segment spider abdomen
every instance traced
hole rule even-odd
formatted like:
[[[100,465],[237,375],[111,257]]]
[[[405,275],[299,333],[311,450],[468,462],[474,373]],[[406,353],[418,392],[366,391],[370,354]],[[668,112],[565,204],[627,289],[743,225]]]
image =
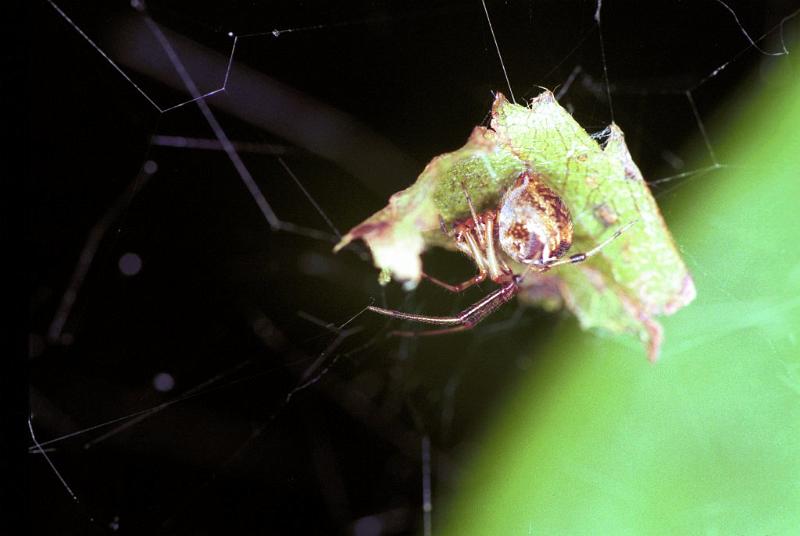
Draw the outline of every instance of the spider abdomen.
[[[557,193],[546,185],[539,174],[531,171],[524,171],[504,195],[500,205],[497,220],[500,246],[507,255],[517,262],[525,264],[541,264],[560,257],[570,248],[572,242],[573,226],[570,212]]]

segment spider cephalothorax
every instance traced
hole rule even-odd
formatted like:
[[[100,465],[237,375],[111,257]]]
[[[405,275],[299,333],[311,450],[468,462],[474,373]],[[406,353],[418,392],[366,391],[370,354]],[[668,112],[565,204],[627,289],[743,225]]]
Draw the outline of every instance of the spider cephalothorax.
[[[426,279],[453,292],[458,292],[489,278],[502,287],[454,317],[434,317],[391,310],[370,306],[369,310],[397,318],[450,327],[422,332],[394,332],[400,335],[437,334],[468,329],[515,296],[519,291],[525,273],[530,270],[545,271],[557,265],[582,262],[599,251],[628,228],[632,222],[616,231],[614,235],[586,253],[578,253],[562,259],[572,245],[573,223],[569,210],[557,193],[548,186],[541,175],[527,169],[517,177],[514,183],[505,193],[496,208],[477,213],[466,190],[465,194],[471,213],[470,217],[455,222],[450,231],[442,222],[442,230],[453,239],[457,248],[473,260],[478,270],[478,275],[460,284],[452,285],[422,273]],[[521,274],[515,274],[507,261],[528,266]]]

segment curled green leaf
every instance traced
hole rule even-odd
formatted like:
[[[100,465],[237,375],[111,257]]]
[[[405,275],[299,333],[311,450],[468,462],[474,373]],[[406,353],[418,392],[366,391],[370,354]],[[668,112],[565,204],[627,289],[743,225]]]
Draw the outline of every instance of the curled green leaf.
[[[493,104],[490,128],[476,126],[463,148],[433,158],[412,186],[392,196],[387,206],[351,230],[336,247],[337,251],[356,238],[366,241],[378,269],[397,280],[413,286],[422,278],[421,254],[429,245],[456,249],[453,240],[440,229],[470,217],[467,193],[478,212],[494,207],[523,170],[535,170],[561,198],[573,216],[574,236],[571,252],[587,252],[627,223],[636,223],[594,257],[581,264],[560,266],[547,273],[527,272],[521,299],[552,309],[562,304],[576,316],[582,327],[613,333],[632,333],[644,343],[650,360],[657,359],[663,332],[655,317],[673,313],[693,300],[695,293],[693,282],[648,187],[627,148],[622,131],[613,123],[601,135],[602,144],[580,127],[547,90],[524,106],[510,103],[499,93]],[[516,273],[523,273],[525,267],[509,262]]]

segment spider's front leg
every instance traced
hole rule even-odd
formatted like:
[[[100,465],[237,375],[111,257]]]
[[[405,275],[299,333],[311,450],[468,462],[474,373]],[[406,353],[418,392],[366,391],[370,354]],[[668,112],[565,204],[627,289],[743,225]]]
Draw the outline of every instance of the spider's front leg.
[[[467,225],[462,223],[455,226],[452,233],[448,233],[444,221],[440,220],[443,232],[452,238],[455,242],[457,249],[472,259],[478,270],[478,274],[467,280],[458,284],[450,284],[440,280],[424,272],[421,274],[424,279],[451,292],[457,293],[484,281],[490,271],[487,266],[488,261],[481,246],[483,239],[478,240],[476,236],[481,236]],[[474,225],[477,225],[478,220],[472,219]]]
[[[422,277],[439,286],[455,293],[460,292],[485,280],[488,275],[494,282],[502,285],[509,281],[512,272],[499,255],[495,247],[495,225],[496,213],[492,211],[487,211],[479,215],[474,215],[472,220],[474,228],[462,223],[455,227],[453,233],[457,248],[463,253],[472,259],[479,271],[477,275],[459,284],[449,284],[423,272]],[[444,222],[440,221],[444,232],[447,232]],[[470,200],[470,206],[473,210]]]

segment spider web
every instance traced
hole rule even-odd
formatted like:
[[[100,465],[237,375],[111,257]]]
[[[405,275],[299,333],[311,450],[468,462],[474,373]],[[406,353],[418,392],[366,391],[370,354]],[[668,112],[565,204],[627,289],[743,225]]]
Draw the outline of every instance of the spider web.
[[[539,336],[566,319],[511,306],[474,332],[455,340],[386,340],[384,320],[361,314],[373,301],[406,310],[456,312],[477,294],[451,297],[424,287],[411,294],[379,286],[365,252],[356,248],[334,257],[330,249],[341,233],[384,204],[386,196],[410,183],[428,159],[460,145],[474,125],[483,122],[495,89],[523,101],[548,86],[588,131],[600,131],[612,120],[623,126],[633,155],[659,197],[681,196],[681,185],[723,171],[705,122],[746,76],[783,60],[785,23],[798,12],[779,2],[760,7],[715,1],[689,7],[667,2],[643,7],[574,2],[570,4],[424,3],[400,9],[385,2],[335,8],[323,3],[283,7],[220,3],[85,3],[42,1],[35,6],[32,142],[40,157],[29,189],[32,247],[30,468],[37,533],[196,533],[239,532],[390,534],[432,532],[431,511],[455,485],[456,462],[490,410],[532,361],[512,351],[515,340]],[[446,254],[431,252],[425,259],[430,271],[455,280],[471,268]],[[705,163],[689,168],[691,146],[704,147]]]

